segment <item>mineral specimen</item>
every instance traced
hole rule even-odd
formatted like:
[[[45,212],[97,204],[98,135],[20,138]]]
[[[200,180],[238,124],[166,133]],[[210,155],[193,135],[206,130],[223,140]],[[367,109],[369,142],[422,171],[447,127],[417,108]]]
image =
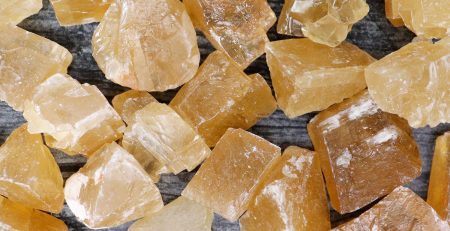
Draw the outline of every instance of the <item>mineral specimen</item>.
[[[401,2],[401,0],[385,0],[385,8],[386,16],[393,26],[398,27],[405,25],[399,13],[399,2]]]
[[[95,32],[92,39],[93,55],[99,66],[103,71],[107,78],[119,84],[136,90],[161,91],[178,87],[191,79],[195,74],[198,68],[200,57],[195,30],[182,2],[178,0],[118,0],[112,3]]]
[[[269,43],[266,47],[266,53],[267,61],[271,74],[272,82],[276,95],[278,104],[287,116],[291,118],[310,112],[323,110],[335,103],[341,102],[343,99],[348,98],[366,88],[364,76],[364,68],[374,60],[371,56],[357,47],[349,43],[344,43],[334,48],[312,42],[310,39],[297,39],[283,40]]]
[[[231,129],[230,127],[218,142],[210,157],[206,159],[196,174],[183,191],[182,195],[203,205],[210,208],[214,211],[230,221],[235,221],[244,213],[255,193],[255,188],[270,168],[278,159],[280,155],[280,148],[270,143],[262,138],[240,129]]]
[[[50,151],[44,144],[40,134],[29,134],[27,130],[27,125],[25,124],[15,130],[0,148],[0,194],[7,197],[11,200],[25,205],[29,207],[56,213],[58,213],[62,210],[64,201],[63,188],[63,178],[56,162]]]
[[[206,142],[210,147],[214,146],[219,139],[229,127],[247,129],[254,125],[260,118],[268,116],[276,110],[276,103],[272,95],[270,88],[262,77],[257,74],[248,76],[230,59],[223,53],[218,50],[209,55],[200,68],[196,76],[189,82],[183,86],[171,102],[170,106],[176,110],[181,117],[187,121],[205,138]]]
[[[46,143],[52,147],[63,150],[69,154],[75,154],[79,153],[88,155],[100,148],[103,144],[114,141],[121,138],[124,125],[120,117],[102,94],[97,87],[86,84],[81,84],[69,76],[61,74],[55,74],[36,87],[34,94],[30,100],[25,101],[24,117],[29,121],[28,130],[32,133],[46,133]]]
[[[64,191],[66,201],[69,207],[78,219],[91,228],[106,228],[116,226],[151,214],[161,209],[163,204],[159,190],[137,161],[127,152],[117,144],[113,142],[105,145],[90,157],[85,166],[67,180]]]
[[[69,0],[49,0],[53,6],[57,19],[62,26],[70,26],[74,25],[83,24],[100,21],[112,2],[114,0],[75,0],[77,1]]]
[[[400,186],[382,200],[377,204],[357,218],[332,230],[335,231],[360,231],[397,230],[412,230],[418,230],[448,231],[450,228],[446,222],[440,219],[434,210],[428,205],[422,199],[409,189]]]
[[[382,59],[369,65],[365,71],[366,80],[370,94],[381,109],[387,112],[393,113],[407,119],[410,125],[414,127],[421,127],[426,125],[437,126],[439,123],[450,122],[450,66],[449,62],[450,52],[450,44],[444,40],[434,44],[427,42],[416,42],[408,44],[399,50],[390,54]]]
[[[190,200],[183,197],[179,197],[167,205],[158,212],[140,220],[133,224],[129,229],[129,231],[162,231],[166,230],[177,231],[211,231],[211,227],[214,216],[213,212],[209,209],[202,206]]]
[[[318,114],[308,125],[308,131],[315,149],[319,155],[332,207],[340,213],[352,212],[389,193],[398,186],[402,185],[411,181],[421,173],[421,163],[417,146],[412,136],[412,132],[406,121],[398,116],[381,111],[370,97],[366,90],[339,104],[334,105]]]
[[[133,123],[133,117],[135,112],[143,108],[149,104],[153,102],[157,102],[157,100],[147,92],[143,91],[129,90],[121,94],[115,96],[112,101],[112,104],[114,108],[126,123],[129,125]]]
[[[317,155],[313,152],[293,146],[286,149],[281,158],[270,171],[267,179],[258,186],[256,196],[252,204],[250,204],[249,209],[240,220],[241,230],[318,230],[330,230],[330,219],[326,193],[319,161]]]
[[[38,13],[42,6],[42,0],[0,0],[0,24],[10,24],[15,25],[19,23],[24,19],[34,14]],[[5,36],[2,36],[2,40]],[[0,32],[2,34],[4,32]]]
[[[202,31],[215,48],[224,52],[240,65],[243,70],[257,58],[263,54],[265,44],[269,41],[266,33],[276,21],[276,17],[266,0],[248,0],[244,1],[240,0],[183,0],[196,28]]]
[[[298,2],[297,0],[285,0],[284,3],[281,13],[278,19],[277,28],[277,32],[280,34],[290,35],[295,36],[302,37],[304,36],[302,30],[302,23],[300,22],[296,19],[292,17],[291,12],[293,10],[295,10],[295,5],[299,3]]]
[[[0,25],[0,33],[9,36],[2,36],[0,40],[0,100],[5,101],[16,110],[22,111],[24,101],[30,98],[34,88],[54,73],[65,73],[72,60],[72,56],[69,51],[56,43],[12,25]],[[0,18],[3,16],[0,12]]]

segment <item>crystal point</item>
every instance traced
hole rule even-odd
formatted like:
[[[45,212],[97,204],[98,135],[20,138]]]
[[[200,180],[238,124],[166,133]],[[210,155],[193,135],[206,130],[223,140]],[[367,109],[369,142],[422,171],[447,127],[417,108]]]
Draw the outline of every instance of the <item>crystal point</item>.
[[[51,4],[52,4],[55,11],[58,22],[63,26],[69,26],[83,24],[100,21],[110,5],[114,0],[75,0],[77,1],[69,0],[50,0]]]
[[[39,12],[42,7],[42,0],[0,0],[0,24],[7,24],[16,25],[26,18],[30,16]]]
[[[397,27],[404,26],[404,23],[400,15],[399,10],[399,2],[402,0],[385,0],[385,8],[386,16],[393,26]]]

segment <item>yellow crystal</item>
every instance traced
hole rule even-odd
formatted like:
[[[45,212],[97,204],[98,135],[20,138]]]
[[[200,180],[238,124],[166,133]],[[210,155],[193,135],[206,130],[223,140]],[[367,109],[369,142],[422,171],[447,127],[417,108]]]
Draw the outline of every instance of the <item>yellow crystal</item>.
[[[112,101],[112,104],[114,108],[122,118],[128,125],[132,124],[133,122],[134,113],[139,110],[143,108],[149,104],[153,102],[158,102],[155,98],[147,92],[143,91],[129,90],[121,94],[115,96]]]
[[[113,227],[154,213],[163,207],[162,199],[158,189],[148,175],[136,160],[125,150],[117,144],[113,143],[105,145],[90,157],[85,166],[69,178],[66,182],[64,191],[67,204],[77,218],[90,228],[104,228]]]
[[[282,10],[279,17],[278,16],[277,28],[277,32],[280,34],[290,35],[295,36],[302,37],[304,36],[302,30],[302,23],[296,19],[292,17],[291,13],[292,9],[295,9],[295,4],[299,4],[297,0],[285,0],[284,3]]]
[[[42,0],[0,0],[0,24],[9,24],[16,25],[20,23],[24,19],[30,16],[39,12],[42,7]],[[5,36],[2,36],[2,40]],[[2,34],[4,32],[0,32]]]
[[[183,86],[171,102],[170,106],[176,110],[181,117],[191,124],[205,140],[210,147],[214,146],[219,139],[229,127],[247,129],[253,126],[258,120],[271,114],[276,110],[276,103],[274,99],[270,88],[261,75],[256,74],[248,76],[230,59],[223,53],[219,51],[212,52],[201,66],[197,74],[193,79]]]
[[[280,148],[267,141],[262,138],[240,129],[233,129],[229,128],[219,141],[210,156],[201,166],[197,173],[189,183],[182,193],[182,195],[203,205],[212,209],[216,213],[231,221],[235,221],[246,211],[251,200],[254,196],[256,187],[264,177],[265,174],[278,159],[281,153]]]
[[[50,151],[44,144],[40,134],[32,134],[28,133],[26,123],[12,132],[6,141],[0,148],[0,194],[7,197],[11,200],[25,205],[29,207],[47,211],[54,213],[58,213],[62,210],[64,201],[63,186],[63,179],[59,168],[53,156]]]
[[[74,25],[83,24],[100,21],[112,2],[114,1],[112,0],[55,0],[49,0],[53,6],[58,22],[63,26],[70,26]]]
[[[267,178],[257,187],[255,200],[250,205],[248,210],[240,220],[240,226],[242,231],[263,230],[304,230],[314,230],[318,231],[322,230],[326,231],[330,230],[330,218],[325,187],[321,172],[319,160],[316,153],[294,146],[286,148],[281,158],[270,171]]]
[[[393,26],[398,27],[403,26],[404,24],[399,12],[399,2],[401,2],[401,0],[385,0],[385,11],[387,19],[390,21]]]
[[[116,0],[109,8],[95,32],[92,39],[93,55],[99,66],[105,74],[107,78],[123,86],[138,90],[155,91],[163,91],[178,87],[191,79],[195,74],[198,68],[200,57],[195,30],[183,4],[178,0]]]

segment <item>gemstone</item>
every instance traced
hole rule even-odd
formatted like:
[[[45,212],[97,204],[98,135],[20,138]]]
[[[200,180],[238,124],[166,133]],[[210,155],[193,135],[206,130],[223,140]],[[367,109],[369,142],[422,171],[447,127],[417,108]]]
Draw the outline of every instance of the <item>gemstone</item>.
[[[89,155],[106,143],[114,141],[121,138],[124,128],[124,124],[119,116],[96,86],[85,84],[81,84],[74,79],[67,75],[59,74],[55,74],[36,87],[36,89],[30,100],[25,101],[24,117],[29,121],[28,130],[32,133],[46,133],[46,143],[50,146],[64,151],[69,154],[82,154]]]
[[[167,205],[162,209],[156,213],[135,222],[129,229],[129,231],[151,231],[174,230],[204,231],[210,231],[214,216],[212,210],[204,207],[199,204],[181,196],[176,199]]]
[[[292,17],[291,11],[295,11],[295,7],[298,3],[298,1],[296,0],[285,0],[284,3],[282,10],[278,19],[277,26],[277,33],[282,34],[294,36],[303,37],[304,36],[302,30],[302,23],[296,19]]]
[[[34,88],[50,76],[56,73],[65,73],[72,60],[72,56],[70,52],[60,45],[45,38],[24,30],[18,27],[10,25],[0,25],[0,34],[8,34],[0,39],[0,100],[5,101],[16,110],[22,111],[24,101],[30,98]]]
[[[335,231],[341,231],[392,230],[422,230],[445,231],[450,230],[450,228],[446,222],[440,219],[434,210],[421,198],[412,191],[404,187],[400,186],[370,209],[358,217],[332,230]]]
[[[399,2],[400,4],[401,0],[385,0],[385,10],[387,19],[390,21],[393,26],[397,27],[404,26],[404,24],[403,20],[400,15],[399,10]]]
[[[341,102],[343,99],[348,98],[366,88],[364,76],[364,68],[374,60],[370,55],[351,44],[345,42],[334,48],[312,42],[310,39],[297,39],[283,40],[269,43],[266,47],[266,55],[267,61],[271,74],[272,81],[279,106],[290,119],[310,112],[324,110],[333,104]]]
[[[241,129],[235,129],[229,128],[219,141],[213,150],[210,157],[206,159],[196,174],[183,191],[182,195],[201,204],[206,207],[212,208],[214,212],[231,221],[235,221],[247,210],[248,206],[255,194],[255,188],[264,178],[264,176],[271,167],[278,159],[281,153],[280,148],[257,136]]]
[[[113,142],[105,145],[91,156],[84,167],[67,179],[64,190],[66,202],[71,210],[77,218],[90,228],[96,229],[113,227],[154,213],[160,210],[163,206],[161,195],[158,189],[148,175],[132,155],[122,148],[117,144]]]
[[[28,207],[48,211],[54,213],[59,213],[63,208],[64,199],[63,188],[63,179],[59,168],[53,156],[48,148],[44,145],[43,140],[40,134],[32,134],[28,133],[26,124],[25,124],[13,131],[6,141],[0,148],[0,194],[15,202],[23,204]]]
[[[16,25],[26,18],[30,16],[39,12],[42,7],[42,0],[0,0],[0,24],[9,24]],[[3,40],[6,36],[2,36]],[[0,32],[2,34],[4,32]]]
[[[412,127],[422,127],[428,125],[432,127],[436,126],[440,123],[450,122],[450,67],[449,63],[450,43],[444,39],[439,42],[434,44],[427,42],[417,42],[411,43],[392,53],[378,61],[369,65],[365,71],[366,80],[370,94],[381,109],[387,112],[393,113],[407,119],[409,123]]]
[[[256,197],[250,205],[248,211],[241,217],[240,222],[241,230],[267,230],[268,226],[272,230],[330,230],[330,217],[325,187],[320,168],[320,163],[317,154],[308,150],[293,146],[286,149],[278,162],[272,168],[266,179],[260,183],[256,191]]]
[[[178,87],[191,79],[197,71],[200,59],[195,30],[184,6],[179,0],[117,0],[112,3],[93,35],[92,43],[93,55],[97,63],[108,79],[123,86],[138,90],[155,91],[163,91]]]
[[[266,0],[248,0],[244,1],[240,0],[183,0],[196,28],[198,28],[212,44],[215,48],[224,52],[236,62],[244,69],[256,59],[264,53],[264,46],[269,40],[266,33],[276,21],[276,17]]]
[[[247,129],[253,126],[258,120],[271,114],[276,110],[276,102],[272,95],[271,90],[261,75],[257,74],[248,76],[230,59],[223,53],[219,51],[215,51],[209,55],[202,65],[194,78],[182,87],[171,102],[170,105],[181,117],[191,124],[206,141],[209,146],[213,147],[228,128],[238,128]]]
[[[129,125],[133,123],[133,117],[135,112],[143,108],[149,104],[153,102],[158,102],[155,98],[147,92],[143,91],[129,90],[125,92],[115,96],[112,101],[112,104],[114,108],[126,123]]]
[[[319,156],[332,206],[337,211],[342,214],[354,211],[389,193],[398,186],[408,183],[421,174],[421,162],[418,149],[407,121],[395,115],[381,111],[371,98],[366,90],[356,95],[319,113],[308,125],[308,131],[315,149]]]
[[[58,21],[61,26],[70,26],[89,23],[96,22],[100,21],[109,7],[113,0],[79,0],[75,1],[71,0],[50,0],[51,4],[52,4]]]

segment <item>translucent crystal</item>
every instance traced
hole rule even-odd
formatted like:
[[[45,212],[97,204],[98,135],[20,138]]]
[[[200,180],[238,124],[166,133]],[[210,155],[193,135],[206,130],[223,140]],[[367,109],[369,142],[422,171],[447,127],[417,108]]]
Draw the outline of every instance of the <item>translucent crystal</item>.
[[[20,23],[24,19],[30,16],[39,12],[42,7],[42,0],[0,0],[0,24],[8,24],[15,25]],[[2,40],[5,36],[2,36]],[[2,34],[4,32],[0,32]],[[0,49],[1,51],[1,46]]]
[[[295,4],[299,4],[297,0],[285,0],[284,3],[280,16],[278,17],[277,28],[277,32],[280,34],[290,35],[295,36],[302,37],[304,36],[302,30],[302,23],[297,20],[298,19],[293,18],[291,12],[295,5]]]
[[[113,0],[58,0],[50,0],[51,4],[52,4],[55,11],[58,22],[63,26],[69,26],[88,23],[100,21],[112,2]]]
[[[147,92],[143,91],[129,90],[121,94],[115,96],[112,101],[112,104],[114,108],[122,118],[128,125],[132,124],[133,122],[134,113],[139,110],[143,108],[149,104],[153,102],[158,102],[155,98]]]
[[[401,0],[385,0],[385,10],[387,19],[390,21],[393,26],[398,27],[405,25],[400,15],[398,7]]]

